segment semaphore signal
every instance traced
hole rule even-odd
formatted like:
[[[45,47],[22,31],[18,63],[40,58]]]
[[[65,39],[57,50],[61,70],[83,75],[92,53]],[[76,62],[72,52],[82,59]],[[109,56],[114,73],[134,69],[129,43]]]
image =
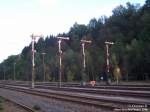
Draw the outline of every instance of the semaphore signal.
[[[31,88],[34,88],[35,83],[34,85],[35,75],[35,67],[34,69],[35,65],[35,61],[34,63],[35,57],[35,51],[36,53],[35,46],[34,45],[37,37],[43,37],[43,35],[36,35],[32,34],[31,36],[32,42],[32,83],[31,81],[32,85],[31,83]]]
[[[105,41],[106,47],[106,60],[107,70],[108,74],[110,70],[110,66],[109,57],[110,57],[109,50],[109,45],[113,45],[115,43],[111,42]]]
[[[84,82],[85,84],[84,79],[85,75],[84,77],[86,65],[85,60],[85,54],[86,56],[85,51],[85,45],[87,44],[91,44],[92,42],[93,41],[83,40],[82,38],[81,42],[82,48],[83,62],[83,67],[82,80],[82,85],[85,85]]]
[[[61,78],[62,72],[61,74],[62,68],[62,53],[61,46],[62,40],[67,40],[68,42],[69,38],[70,37],[57,37],[58,41],[59,55],[59,86],[61,89]]]

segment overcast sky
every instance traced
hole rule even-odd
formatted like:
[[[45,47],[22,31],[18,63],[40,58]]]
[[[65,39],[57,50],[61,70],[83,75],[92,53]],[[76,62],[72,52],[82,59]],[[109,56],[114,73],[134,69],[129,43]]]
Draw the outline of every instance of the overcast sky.
[[[37,34],[43,34],[44,36],[49,35],[51,34],[56,35],[63,32],[68,32],[70,27],[76,22],[80,24],[88,24],[89,20],[93,18],[98,18],[104,15],[109,16],[113,13],[111,11],[117,6],[121,4],[124,5],[129,1],[131,3],[139,3],[142,5],[144,4],[145,0],[0,0],[0,62],[1,62],[9,56],[11,55],[15,55],[21,53],[22,49],[30,44],[31,40],[30,36],[32,33]]]

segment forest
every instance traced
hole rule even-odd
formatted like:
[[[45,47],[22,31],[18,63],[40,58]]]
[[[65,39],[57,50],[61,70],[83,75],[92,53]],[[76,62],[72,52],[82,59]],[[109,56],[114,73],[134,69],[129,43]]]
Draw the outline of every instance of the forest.
[[[75,81],[80,81],[83,67],[82,64],[83,59],[82,58],[81,39],[91,40],[93,42],[85,47],[86,58],[86,69],[85,67],[86,79],[87,81],[93,80],[100,81],[100,77],[106,72],[106,50],[105,41],[110,41],[115,43],[109,47],[110,57],[110,72],[111,80],[115,80],[115,74],[114,70],[117,68],[120,68],[120,80],[126,81],[139,80],[150,80],[150,0],[146,0],[144,5],[142,6],[139,4],[126,3],[126,6],[121,5],[116,7],[110,17],[102,16],[98,19],[92,18],[87,25],[75,23],[74,24],[67,33],[61,33],[56,36],[50,35],[39,39],[35,44],[36,53],[35,54],[35,77],[36,81],[43,81],[43,57],[42,53],[45,53],[44,57],[45,67],[46,81],[58,81],[59,77],[59,57],[57,37],[58,36],[68,37],[71,39],[68,41],[63,41],[62,46],[62,52],[63,50],[62,59],[62,81],[66,82],[66,81],[70,82]],[[10,56],[0,64],[0,79],[13,80],[14,78],[14,71],[15,73],[15,80],[23,80],[27,81],[31,80],[32,66],[32,59],[31,44],[24,47],[20,54]]]

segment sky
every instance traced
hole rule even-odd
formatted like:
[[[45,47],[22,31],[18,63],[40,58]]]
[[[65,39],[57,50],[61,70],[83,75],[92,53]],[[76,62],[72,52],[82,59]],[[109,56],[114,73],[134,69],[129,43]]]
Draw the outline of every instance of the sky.
[[[87,25],[91,18],[98,18],[104,15],[108,16],[107,17],[111,16],[112,12],[112,11],[116,6],[121,5],[119,4],[124,5],[128,2],[133,3],[140,3],[142,7],[145,2],[145,0],[0,0],[0,62],[1,62],[9,56],[11,55],[15,55],[20,54],[22,50],[24,47],[29,45],[31,41],[31,39],[30,35],[33,34],[37,34],[37,35],[41,34],[45,36],[49,35],[51,34],[56,36],[59,33],[68,32],[71,26],[76,22],[79,24],[83,24]]]

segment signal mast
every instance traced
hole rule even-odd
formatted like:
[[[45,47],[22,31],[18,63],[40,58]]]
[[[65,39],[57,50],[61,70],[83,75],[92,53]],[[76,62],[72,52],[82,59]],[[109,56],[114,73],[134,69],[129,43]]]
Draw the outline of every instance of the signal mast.
[[[106,49],[106,66],[107,75],[108,77],[108,73],[110,72],[110,56],[109,49],[109,45],[113,45],[115,43],[111,42],[105,41]],[[107,76],[107,80],[108,82],[108,78]]]
[[[85,57],[86,53],[85,55],[85,45],[87,44],[91,44],[92,42],[93,41],[83,40],[82,38],[81,42],[82,48],[83,62],[83,66],[82,77],[81,76],[82,80],[82,83],[80,84],[84,86],[85,85],[85,81],[84,83],[85,79],[84,81],[85,75],[85,70],[86,66]]]
[[[67,40],[68,42],[69,38],[70,37],[57,37],[58,41],[58,45],[59,53],[59,86],[61,89],[61,84],[62,80],[61,82],[62,78],[61,80],[62,74],[62,53],[61,46],[62,40]]]
[[[39,37],[44,37],[41,35],[36,35],[32,34],[31,36],[32,42],[32,75],[31,84],[31,88],[34,88],[35,84],[34,80],[35,82],[35,61],[34,63],[35,59],[35,55],[36,51],[34,47],[36,47],[34,45],[36,41],[36,38]]]

